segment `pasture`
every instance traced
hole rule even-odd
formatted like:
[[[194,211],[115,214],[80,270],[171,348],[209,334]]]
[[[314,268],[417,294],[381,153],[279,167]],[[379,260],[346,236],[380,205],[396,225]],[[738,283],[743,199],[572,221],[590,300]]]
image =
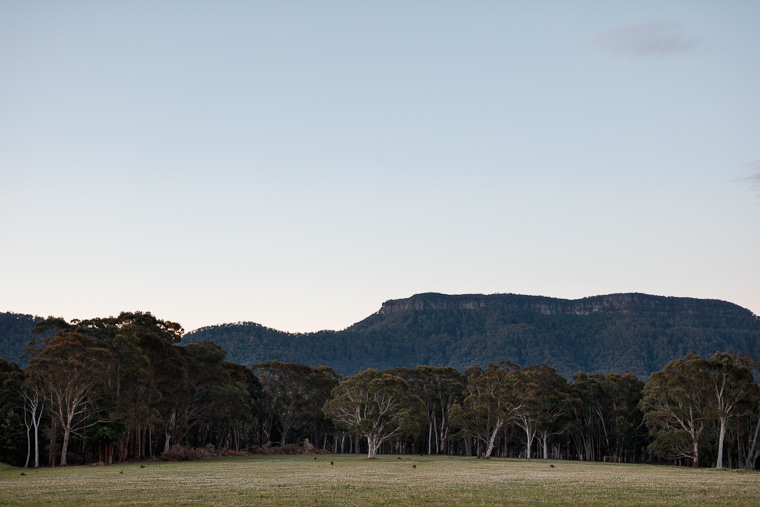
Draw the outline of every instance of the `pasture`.
[[[556,461],[500,459],[483,460],[459,457],[380,456],[376,461],[353,455],[255,456],[191,462],[143,462],[103,467],[89,466],[27,470],[0,464],[0,505],[292,505],[553,505],[760,505],[760,473],[753,472],[662,466]]]

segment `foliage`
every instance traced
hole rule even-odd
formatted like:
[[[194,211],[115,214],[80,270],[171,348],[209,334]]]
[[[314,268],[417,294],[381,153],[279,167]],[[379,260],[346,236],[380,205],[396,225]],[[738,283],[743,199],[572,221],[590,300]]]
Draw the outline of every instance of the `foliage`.
[[[23,400],[20,394],[24,378],[24,374],[17,364],[8,362],[0,357],[0,461],[17,466],[23,465],[27,449],[23,420]]]
[[[618,462],[630,462],[644,459],[639,450],[648,444],[647,430],[643,420],[643,414],[638,405],[644,383],[632,374],[621,375],[612,373],[605,376],[597,373],[590,375],[579,371],[573,379],[569,394],[575,401],[569,430],[573,440],[575,450],[574,455],[580,460],[608,460]]]
[[[259,380],[263,388],[264,425],[265,441],[271,441],[274,428],[278,430],[281,446],[285,446],[288,435],[293,430],[298,430],[309,425],[325,426],[321,408],[328,399],[333,388],[338,385],[339,377],[331,368],[323,367],[319,368],[293,363],[282,363],[278,361],[269,361],[255,365],[252,370]]]
[[[493,451],[497,436],[502,428],[508,423],[514,421],[523,406],[524,400],[520,398],[519,386],[518,367],[512,363],[504,361],[497,364],[490,364],[485,371],[475,365],[466,371],[469,395],[464,401],[462,406],[456,406],[452,411],[452,418],[456,424],[485,445],[484,458],[489,458]]]
[[[643,390],[639,406],[645,413],[645,419],[655,439],[652,449],[658,454],[678,458],[689,458],[695,468],[699,466],[699,442],[713,409],[711,387],[706,362],[698,356],[691,354],[682,359],[673,360],[660,372],[654,373]]]
[[[396,376],[374,370],[368,369],[345,380],[333,390],[332,397],[325,405],[323,409],[326,415],[334,421],[336,425],[356,434],[361,434],[367,439],[368,449],[368,458],[373,459],[381,445],[389,439],[418,434],[426,421],[426,411],[422,400],[413,394],[404,380]]]
[[[146,458],[190,459],[205,452],[226,455],[254,450],[269,454],[296,452],[366,452],[369,457],[413,452],[488,457],[534,457],[625,462],[668,460],[704,466],[754,468],[760,453],[760,390],[751,373],[760,371],[755,356],[718,352],[708,360],[691,353],[653,373],[647,385],[632,374],[578,372],[570,382],[547,363],[522,367],[506,360],[483,367],[473,364],[463,373],[451,367],[419,365],[415,368],[368,369],[344,378],[329,367],[268,360],[249,367],[226,360],[226,351],[213,341],[181,345],[182,326],[139,312],[83,321],[51,318],[38,322],[27,350],[31,362],[24,368],[0,359],[0,460],[29,466],[32,456],[47,453],[49,465],[96,462],[108,464]],[[409,309],[407,300],[384,307],[387,315],[421,311],[476,311],[483,307],[443,297],[419,300]],[[551,300],[532,301],[553,311]],[[583,305],[570,308],[575,313],[588,309]],[[598,306],[607,300],[583,303]]]

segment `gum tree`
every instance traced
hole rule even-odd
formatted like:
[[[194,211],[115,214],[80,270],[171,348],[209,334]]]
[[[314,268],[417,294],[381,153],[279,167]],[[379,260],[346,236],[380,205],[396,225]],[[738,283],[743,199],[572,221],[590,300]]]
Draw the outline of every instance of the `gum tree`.
[[[457,404],[452,410],[451,418],[454,423],[485,444],[486,448],[484,458],[490,458],[493,451],[498,434],[506,424],[513,421],[523,406],[519,396],[519,367],[512,363],[504,361],[497,364],[490,364],[485,371],[476,366],[469,368],[466,373],[468,380],[468,388],[469,394],[461,406]]]
[[[713,384],[707,369],[708,363],[697,355],[689,354],[682,359],[674,360],[667,364],[663,370],[652,374],[642,392],[642,398],[638,405],[644,413],[645,421],[655,439],[651,447],[658,453],[675,457],[692,459],[692,467],[699,468],[699,439],[711,417],[714,406]]]
[[[426,408],[421,399],[413,394],[404,380],[397,376],[372,369],[368,369],[344,380],[333,390],[332,397],[323,407],[324,412],[337,426],[366,437],[368,446],[368,459],[374,459],[380,446],[389,439],[408,435],[416,436],[426,422]]]
[[[755,389],[752,374],[749,369],[738,365],[728,353],[717,353],[707,362],[707,369],[714,398],[716,416],[718,421],[718,451],[716,468],[723,468],[724,441],[729,419],[734,418],[741,410],[745,402],[750,399]]]
[[[30,359],[28,370],[33,381],[45,396],[51,412],[63,430],[60,464],[66,467],[68,445],[73,434],[91,424],[86,421],[92,402],[92,393],[100,384],[101,361],[102,350],[98,348],[93,340],[79,333],[63,331],[44,341],[46,346]]]

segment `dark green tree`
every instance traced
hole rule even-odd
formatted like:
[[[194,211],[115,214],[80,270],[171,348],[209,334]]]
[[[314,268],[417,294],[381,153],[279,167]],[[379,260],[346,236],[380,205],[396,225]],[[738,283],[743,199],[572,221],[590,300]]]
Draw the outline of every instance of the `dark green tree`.
[[[266,399],[267,420],[269,427],[266,432],[271,435],[271,427],[277,424],[280,437],[280,445],[284,446],[292,430],[299,427],[318,420],[322,417],[321,408],[330,396],[331,391],[338,383],[338,377],[332,369],[324,367],[320,368],[293,363],[282,363],[278,361],[270,361],[253,365],[252,370],[261,383]]]
[[[452,410],[452,421],[458,426],[464,429],[465,433],[474,437],[485,445],[484,458],[490,458],[493,451],[497,436],[505,425],[514,421],[522,407],[522,401],[519,395],[519,367],[506,361],[495,364],[490,364],[486,370],[473,366],[466,371],[469,395],[464,399],[462,406],[456,404]]]
[[[650,446],[657,454],[677,458],[689,458],[695,468],[700,466],[699,440],[712,416],[714,408],[713,384],[707,369],[708,363],[697,355],[689,354],[682,359],[673,360],[661,371],[653,373],[643,391],[639,407],[644,413],[646,423],[656,440]]]
[[[551,435],[560,433],[564,430],[565,419],[572,411],[573,399],[570,395],[567,381],[552,368],[543,364],[528,366],[518,373],[518,397],[520,401],[520,406],[515,415],[515,422],[526,434],[526,458],[530,459],[533,440],[537,437],[541,439],[543,459],[549,458],[548,440]]]

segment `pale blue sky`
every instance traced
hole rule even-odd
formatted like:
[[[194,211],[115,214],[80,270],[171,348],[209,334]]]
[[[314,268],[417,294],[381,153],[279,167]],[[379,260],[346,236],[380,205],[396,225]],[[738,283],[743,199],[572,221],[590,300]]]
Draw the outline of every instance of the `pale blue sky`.
[[[722,299],[760,311],[760,1],[378,1],[268,2],[132,1],[0,1],[0,310],[83,319],[140,309],[191,328],[243,319],[290,332],[343,328],[378,310],[382,301],[430,291],[449,293],[516,293],[571,298],[621,292]]]

